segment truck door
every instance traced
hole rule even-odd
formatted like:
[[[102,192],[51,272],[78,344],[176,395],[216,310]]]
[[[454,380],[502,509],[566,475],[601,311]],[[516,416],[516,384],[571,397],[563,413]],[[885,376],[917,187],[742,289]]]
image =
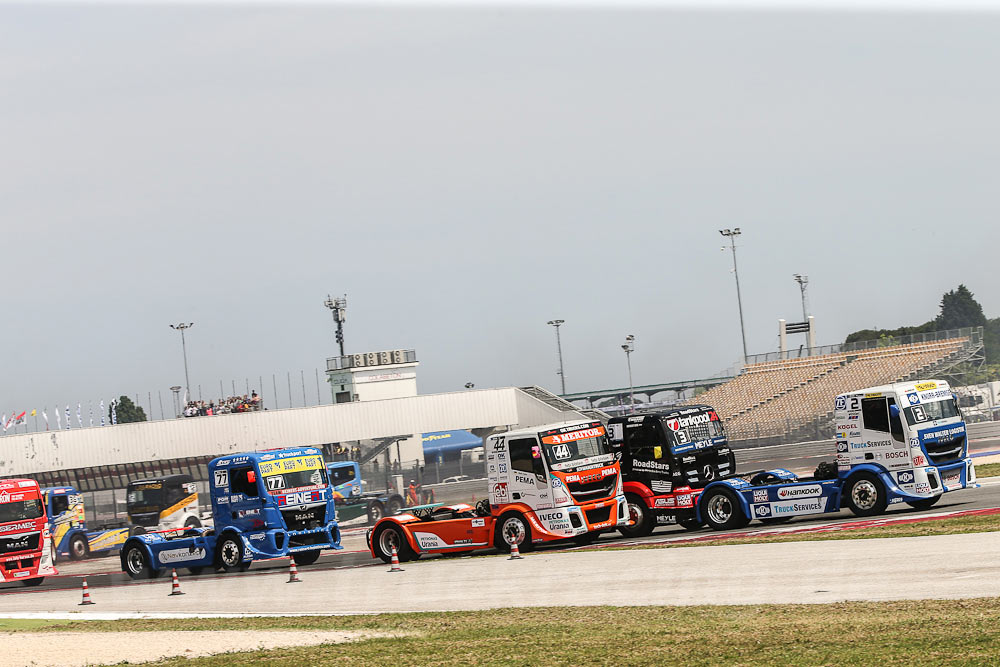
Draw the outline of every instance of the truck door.
[[[649,416],[638,423],[626,423],[625,428],[626,458],[630,458],[628,480],[640,482],[646,486],[655,494],[669,493],[672,489],[671,468],[672,454],[669,443],[656,417]]]
[[[540,447],[535,437],[510,439],[509,445],[511,472],[509,493],[512,502],[523,502],[533,509],[547,509],[553,507],[545,466]]]
[[[246,465],[233,468],[228,471],[230,486],[232,493],[229,504],[230,518],[230,523],[241,531],[250,531],[263,525],[263,519],[261,515],[263,503],[260,494],[258,476],[253,466]]]
[[[893,418],[890,414],[890,400],[895,405],[894,398],[882,396],[861,399],[862,431],[864,441],[864,461],[880,464],[887,469],[901,469],[910,467],[910,455],[898,414]]]

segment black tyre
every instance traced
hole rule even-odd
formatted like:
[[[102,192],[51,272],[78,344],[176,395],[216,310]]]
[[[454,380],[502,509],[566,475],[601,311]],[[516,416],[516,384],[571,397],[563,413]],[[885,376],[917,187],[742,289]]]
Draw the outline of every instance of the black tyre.
[[[696,517],[688,517],[688,518],[679,519],[678,523],[680,526],[689,531],[693,531],[698,530],[704,526],[703,522],[698,520]]]
[[[887,506],[887,496],[885,488],[881,481],[873,474],[868,472],[861,472],[850,478],[844,492],[847,505],[856,516],[865,517],[882,514]]]
[[[710,528],[717,531],[726,530],[732,530],[744,527],[750,523],[750,518],[746,516],[735,493],[727,489],[717,488],[711,490],[703,495],[700,505],[702,509],[702,515]]]
[[[196,517],[189,517],[184,524],[185,528],[200,528],[202,525],[201,521]]]
[[[521,514],[516,512],[509,512],[502,515],[495,525],[494,532],[494,547],[503,552],[510,552],[512,544],[517,543],[521,553],[531,550],[531,532],[527,522]]]
[[[141,526],[132,525],[129,529],[129,537],[145,534],[147,532],[145,528]]]
[[[23,581],[23,585],[27,587],[36,587],[42,584],[44,577],[39,577],[30,579]]]
[[[637,495],[633,494],[627,494],[626,499],[629,523],[625,526],[618,527],[619,532],[625,537],[629,538],[646,536],[650,534],[654,528],[652,511],[648,508],[643,499]]]
[[[916,501],[908,501],[907,504],[918,510],[925,510],[929,509],[937,503],[942,498],[943,494],[940,494],[935,497]]]
[[[414,559],[414,552],[404,537],[401,528],[395,524],[388,522],[378,528],[372,537],[375,554],[386,563],[391,563],[392,548],[396,549],[398,559],[402,562]]]
[[[243,548],[241,542],[233,536],[227,536],[222,538],[217,547],[216,554],[216,565],[227,572],[238,571],[245,571],[249,566],[249,564],[243,565]]]
[[[405,504],[405,503],[402,497],[398,495],[393,495],[388,498],[386,505],[386,510],[389,516],[396,515],[401,511]]]
[[[70,541],[69,548],[69,555],[72,560],[84,560],[89,554],[89,547],[88,542],[84,535],[80,534],[76,534]]]
[[[381,502],[377,500],[369,502],[367,509],[367,516],[369,525],[373,525],[385,516],[385,508]]]
[[[599,532],[589,532],[584,534],[576,536],[572,538],[574,543],[578,546],[586,546],[591,544],[599,537]]]
[[[150,562],[148,554],[144,548],[137,544],[126,545],[121,557],[123,570],[132,580],[148,579],[152,579],[158,576],[159,572],[153,568]]]
[[[306,566],[311,565],[317,561],[321,553],[320,549],[293,553],[292,557],[296,565],[301,566]]]

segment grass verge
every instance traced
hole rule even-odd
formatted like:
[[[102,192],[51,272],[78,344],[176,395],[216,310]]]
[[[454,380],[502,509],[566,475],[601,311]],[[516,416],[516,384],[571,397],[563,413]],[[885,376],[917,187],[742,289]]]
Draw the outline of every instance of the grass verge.
[[[200,658],[170,660],[160,664],[181,667],[235,665],[459,665],[600,664],[631,665],[670,664],[812,665],[843,664],[920,665],[996,663],[1000,631],[1000,599],[847,603],[820,605],[660,607],[537,608],[445,613],[391,614],[377,616],[91,622],[73,623],[52,630],[120,630],[305,629],[337,629],[417,632],[416,636],[382,638],[325,647],[297,647]]]
[[[990,463],[988,464],[976,465],[975,467],[977,478],[985,478],[1000,475],[1000,463]]]

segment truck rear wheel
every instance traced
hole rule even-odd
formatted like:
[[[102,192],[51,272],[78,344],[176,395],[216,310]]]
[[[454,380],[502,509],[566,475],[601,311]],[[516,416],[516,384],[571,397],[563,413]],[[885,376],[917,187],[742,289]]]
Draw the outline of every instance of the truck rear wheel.
[[[510,552],[512,544],[518,544],[520,553],[531,550],[531,537],[530,528],[522,515],[516,512],[508,512],[500,517],[495,525],[494,546],[502,552]]]
[[[308,566],[316,562],[321,553],[320,549],[293,553],[292,557],[296,565]]]
[[[845,490],[847,505],[856,516],[866,517],[882,514],[887,506],[887,497],[885,488],[881,481],[872,473],[863,471],[850,478],[849,482]]]
[[[139,545],[133,544],[128,546],[122,556],[122,560],[123,568],[130,578],[134,580],[155,578],[159,574],[158,570],[153,569],[146,551]]]
[[[916,501],[908,501],[907,504],[918,510],[925,510],[930,508],[938,502],[942,498],[943,494],[940,494],[935,497]]]
[[[81,560],[87,558],[89,551],[89,546],[85,537],[81,534],[77,534],[70,540],[69,549],[69,555],[72,560]]]
[[[414,559],[414,552],[405,539],[401,528],[391,522],[386,522],[386,524],[379,528],[373,536],[372,541],[377,556],[386,563],[391,563],[391,557],[392,549],[395,548],[398,557],[401,562],[405,562]]]
[[[389,515],[396,515],[401,511],[405,504],[403,498],[398,495],[393,495],[388,498],[386,505],[386,509]]]
[[[734,492],[721,488],[716,488],[703,495],[703,499],[701,505],[703,509],[702,514],[710,528],[717,531],[742,528],[750,523],[750,518],[746,516]]]
[[[646,505],[644,501],[640,496],[633,494],[627,494],[626,499],[628,514],[628,524],[619,528],[619,532],[625,537],[629,538],[646,536],[652,532],[654,526],[652,513]]]
[[[202,525],[200,520],[196,517],[189,517],[184,524],[185,528],[200,528]]]

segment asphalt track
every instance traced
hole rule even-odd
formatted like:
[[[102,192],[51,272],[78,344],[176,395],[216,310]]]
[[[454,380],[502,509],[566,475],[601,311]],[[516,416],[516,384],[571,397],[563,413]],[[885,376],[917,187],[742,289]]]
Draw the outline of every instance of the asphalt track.
[[[72,591],[78,602],[81,578],[86,575],[90,589],[96,591],[104,587],[165,586],[169,590],[169,579],[161,579],[154,583],[134,582],[121,572],[117,556],[76,562],[61,561],[57,566],[61,575],[47,578],[40,587],[28,589],[17,583],[0,584],[0,612],[15,612],[21,606],[25,612],[33,606],[28,601],[44,591]],[[982,480],[981,488],[949,493],[930,510],[918,511],[904,505],[891,506],[885,516],[891,519],[909,519],[946,513],[1000,508],[1000,478]],[[564,544],[548,545],[538,548],[532,558],[562,551],[601,551],[603,547],[650,544],[672,541],[688,541],[759,532],[765,527],[755,521],[746,529],[718,534],[707,529],[691,532],[675,526],[660,527],[648,537],[625,539],[616,532],[602,535],[593,547],[582,550]],[[345,550],[325,553],[313,566],[300,568],[303,574],[372,566],[382,569],[382,563],[371,558],[364,541],[364,529],[345,529],[342,541]],[[250,570],[244,573],[190,575],[184,570],[179,570],[183,582],[223,579],[229,581],[239,579],[272,576],[287,572],[287,558],[271,561],[255,562]],[[798,518],[776,530],[785,531],[820,528],[858,520],[850,511],[844,510],[838,513]],[[828,456],[776,460],[767,458],[767,449],[762,449],[756,468],[784,467],[805,472],[821,460],[829,460]],[[988,460],[981,455],[997,453],[1000,441],[974,443],[973,454],[979,454],[979,461]],[[425,563],[442,560],[452,564],[467,560],[435,556],[425,558],[410,567],[423,567]],[[751,465],[739,465],[740,470],[750,469]],[[245,587],[241,580],[239,588]]]

